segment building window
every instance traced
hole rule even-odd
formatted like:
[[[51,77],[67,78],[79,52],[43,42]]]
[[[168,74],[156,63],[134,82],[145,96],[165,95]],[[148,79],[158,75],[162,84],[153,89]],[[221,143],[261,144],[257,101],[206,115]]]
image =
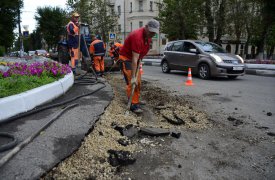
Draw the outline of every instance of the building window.
[[[111,12],[111,14],[114,14],[114,6],[110,6]]]
[[[139,2],[139,12],[143,11],[143,1],[141,0]]]
[[[133,25],[131,21],[130,26],[130,33],[133,29]]]
[[[118,32],[121,32],[121,25],[119,23],[118,28]]]
[[[143,27],[143,21],[139,21],[139,27]]]
[[[150,11],[153,11],[153,1],[150,1]]]
[[[153,42],[151,42],[150,45],[150,49],[154,48],[153,47]]]
[[[121,6],[119,6],[117,7],[118,13],[119,17],[121,14]]]
[[[130,2],[130,13],[132,13],[132,2]]]

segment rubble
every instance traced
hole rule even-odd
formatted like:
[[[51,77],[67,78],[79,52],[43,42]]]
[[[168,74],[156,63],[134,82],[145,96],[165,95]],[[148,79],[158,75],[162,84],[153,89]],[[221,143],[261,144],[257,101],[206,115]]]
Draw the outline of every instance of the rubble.
[[[114,98],[94,127],[92,132],[85,138],[80,148],[73,154],[62,162],[50,172],[44,175],[42,179],[116,179],[118,180],[122,178],[118,172],[118,167],[128,165],[135,162],[134,155],[144,151],[144,148],[156,148],[162,146],[154,137],[146,138],[134,135],[141,129],[144,133],[147,130],[164,129],[166,134],[176,138],[171,140],[176,140],[181,135],[180,131],[184,129],[186,130],[191,129],[204,129],[211,128],[212,124],[208,120],[207,115],[203,112],[197,111],[180,97],[171,96],[166,92],[159,88],[152,86],[149,82],[144,82],[141,96],[147,103],[145,107],[149,110],[154,117],[153,126],[143,119],[143,116],[138,116],[131,112],[125,116],[127,101],[124,88],[125,82],[120,74],[109,74],[106,78],[113,88],[114,92]],[[173,118],[175,113],[178,119],[184,119],[184,125],[176,126],[167,122],[162,115]],[[196,117],[197,123],[192,121],[191,117]],[[164,139],[157,137],[161,141],[167,141]],[[162,107],[160,108],[153,108],[155,107]],[[169,136],[164,138],[169,138]]]

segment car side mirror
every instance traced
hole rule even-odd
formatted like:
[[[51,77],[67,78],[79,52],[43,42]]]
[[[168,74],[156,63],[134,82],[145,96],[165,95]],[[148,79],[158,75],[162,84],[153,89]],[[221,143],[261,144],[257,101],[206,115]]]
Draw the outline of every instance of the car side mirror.
[[[194,48],[188,50],[192,53],[194,53],[198,54],[197,48],[196,50],[195,48],[193,49]]]

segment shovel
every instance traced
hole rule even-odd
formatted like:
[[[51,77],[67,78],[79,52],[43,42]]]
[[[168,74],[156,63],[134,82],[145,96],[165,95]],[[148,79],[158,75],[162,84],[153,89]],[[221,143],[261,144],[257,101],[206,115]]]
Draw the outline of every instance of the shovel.
[[[128,102],[127,107],[127,111],[125,113],[127,116],[129,113],[129,112],[131,105],[132,100],[134,93],[134,89],[135,91],[136,84],[133,84],[131,88],[131,92]],[[139,71],[140,68],[139,68],[141,60],[138,60],[137,67],[135,75],[136,81],[137,79],[137,78]]]

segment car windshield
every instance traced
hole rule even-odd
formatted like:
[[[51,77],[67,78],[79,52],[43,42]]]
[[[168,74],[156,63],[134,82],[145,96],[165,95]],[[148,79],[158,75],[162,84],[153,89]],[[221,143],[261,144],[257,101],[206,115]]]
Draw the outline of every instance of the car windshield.
[[[46,50],[37,50],[37,53],[44,54],[48,53],[47,52]]]
[[[206,52],[219,53],[226,53],[226,50],[225,50],[221,47],[216,44],[208,42],[195,42],[202,50]]]

